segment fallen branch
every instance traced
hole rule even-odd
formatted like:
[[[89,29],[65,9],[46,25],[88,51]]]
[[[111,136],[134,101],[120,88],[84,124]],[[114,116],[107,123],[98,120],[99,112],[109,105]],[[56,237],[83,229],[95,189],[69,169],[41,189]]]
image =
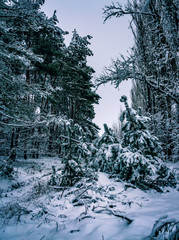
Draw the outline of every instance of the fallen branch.
[[[87,186],[85,190],[83,191],[76,197],[72,200],[72,203],[76,202],[79,198],[80,197],[92,186],[92,184],[88,186]]]
[[[124,219],[122,220],[126,220],[128,223],[128,225],[132,223],[134,220],[131,219],[121,214],[118,213],[120,212],[112,211],[112,210],[105,207],[100,207],[100,209],[95,209],[98,207],[95,207],[91,210],[94,211],[96,213],[104,213],[118,217]]]

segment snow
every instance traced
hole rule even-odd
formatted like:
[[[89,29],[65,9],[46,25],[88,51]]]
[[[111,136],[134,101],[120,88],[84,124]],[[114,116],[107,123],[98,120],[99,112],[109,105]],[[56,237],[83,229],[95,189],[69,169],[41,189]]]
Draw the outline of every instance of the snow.
[[[98,181],[98,185],[100,186],[104,186],[103,187],[111,184],[111,180],[108,178],[107,174],[103,173],[99,173]]]
[[[1,198],[0,205],[0,240],[33,240],[116,240],[138,240],[143,239],[151,233],[154,224],[158,219],[167,215],[170,218],[179,220],[179,191],[176,189],[168,188],[164,189],[164,193],[158,193],[153,190],[145,192],[140,190],[131,185],[124,182],[117,182],[113,179],[109,178],[109,174],[98,172],[98,180],[86,178],[84,178],[73,187],[62,189],[60,187],[47,185],[53,171],[51,166],[55,166],[57,174],[61,174],[61,160],[57,158],[45,158],[38,159],[20,160],[16,162],[15,180],[1,179],[0,194]],[[131,223],[118,216],[123,216],[131,220]],[[18,219],[18,208],[21,213]],[[28,210],[25,214],[25,209]]]

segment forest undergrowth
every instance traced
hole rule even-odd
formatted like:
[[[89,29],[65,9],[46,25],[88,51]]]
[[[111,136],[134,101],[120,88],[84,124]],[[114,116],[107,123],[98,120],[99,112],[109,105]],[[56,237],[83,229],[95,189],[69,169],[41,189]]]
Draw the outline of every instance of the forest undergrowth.
[[[99,172],[93,172],[89,175],[83,177],[72,186],[61,186],[57,184],[52,184],[51,180],[54,173],[54,167],[56,170],[56,175],[61,176],[63,168],[59,158],[34,159],[30,159],[26,161],[19,159],[14,167],[14,172],[11,179],[1,179],[0,224],[1,240],[10,239],[40,239],[82,239],[97,239],[161,239],[161,236],[166,237],[162,239],[178,239],[167,237],[172,234],[176,237],[178,233],[178,221],[179,211],[177,198],[179,197],[178,186],[174,189],[170,187],[163,188],[163,193],[160,193],[155,190],[141,190],[134,185],[110,176],[110,174]]]

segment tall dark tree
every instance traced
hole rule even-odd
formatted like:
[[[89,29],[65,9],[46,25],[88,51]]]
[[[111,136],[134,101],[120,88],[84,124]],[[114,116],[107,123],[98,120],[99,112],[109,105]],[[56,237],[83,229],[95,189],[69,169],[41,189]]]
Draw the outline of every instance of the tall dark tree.
[[[16,148],[19,142],[19,132],[23,127],[31,128],[35,118],[35,114],[33,102],[33,96],[35,92],[37,92],[35,88],[31,88],[29,84],[29,69],[34,67],[34,62],[40,62],[44,60],[34,53],[29,43],[27,33],[29,34],[31,29],[36,32],[38,28],[38,19],[34,18],[39,14],[38,10],[41,4],[37,1],[29,2],[31,1],[1,1],[0,10],[0,22],[1,20],[0,29],[1,34],[0,37],[0,60],[2,68],[0,73],[1,79],[1,99],[0,97],[1,105],[1,132],[2,136],[1,141],[2,153],[11,151],[10,156],[14,160],[16,153]]]
[[[92,132],[96,132],[97,126],[91,122],[95,115],[93,103],[98,103],[99,97],[94,90],[94,85],[92,82],[92,75],[94,71],[91,67],[87,65],[87,57],[91,56],[93,55],[89,47],[90,42],[89,41],[92,37],[88,35],[84,37],[79,36],[79,35],[75,29],[73,33],[72,39],[67,49],[65,57],[66,66],[64,69],[63,74],[62,87],[64,90],[63,96],[64,98],[62,109],[67,113],[68,118],[73,119],[74,123],[77,123],[92,130]]]

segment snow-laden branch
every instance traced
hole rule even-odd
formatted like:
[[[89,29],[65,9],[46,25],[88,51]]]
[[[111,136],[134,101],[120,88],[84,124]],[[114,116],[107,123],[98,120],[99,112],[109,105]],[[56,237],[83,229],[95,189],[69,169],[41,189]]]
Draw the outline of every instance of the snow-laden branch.
[[[15,127],[19,128],[23,127],[24,129],[24,127],[27,128],[31,127],[30,128],[39,126],[43,125],[42,126],[47,122],[45,121],[40,122],[36,123],[38,122],[26,123],[20,123],[22,124],[14,123],[8,123],[0,121],[0,125],[11,127]]]
[[[122,57],[123,58],[122,60],[118,59],[117,60],[112,62],[112,64],[109,68],[105,68],[105,69],[103,73],[100,77],[96,79],[96,88],[103,84],[110,83],[114,85],[116,89],[122,81],[131,79],[140,81],[148,85],[155,90],[163,94],[167,97],[171,98],[172,100],[178,104],[179,104],[179,99],[177,93],[172,92],[172,90],[168,88],[164,84],[156,82],[152,76],[147,76],[134,67],[134,62],[132,58],[124,59],[126,58]]]
[[[107,213],[107,214],[115,216],[127,221],[128,223],[129,224],[130,224],[135,220],[131,219],[123,214],[122,215],[120,211],[114,211],[106,207],[99,206],[97,207],[93,207],[92,211],[96,213]]]
[[[135,11],[131,9],[128,7],[125,8],[125,11],[122,7],[122,5],[117,2],[116,4],[113,3],[109,6],[105,6],[105,8],[103,10],[104,18],[105,16],[104,22],[105,22],[112,17],[116,17],[118,18],[122,16],[127,15],[139,14],[146,15],[154,16],[156,15],[149,12],[141,11]]]

